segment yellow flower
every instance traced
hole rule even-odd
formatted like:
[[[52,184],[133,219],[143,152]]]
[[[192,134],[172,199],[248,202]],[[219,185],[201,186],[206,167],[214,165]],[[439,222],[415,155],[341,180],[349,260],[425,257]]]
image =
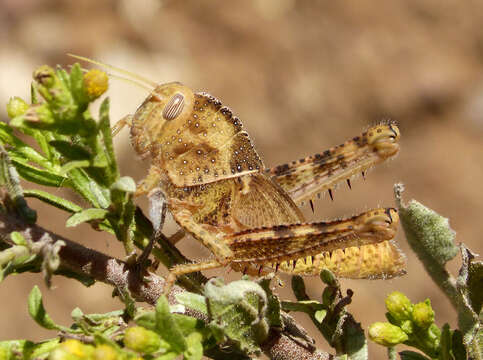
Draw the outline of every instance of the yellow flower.
[[[104,71],[97,69],[93,69],[89,71],[84,75],[84,84],[87,95],[90,100],[94,100],[103,94],[108,88],[108,75]]]

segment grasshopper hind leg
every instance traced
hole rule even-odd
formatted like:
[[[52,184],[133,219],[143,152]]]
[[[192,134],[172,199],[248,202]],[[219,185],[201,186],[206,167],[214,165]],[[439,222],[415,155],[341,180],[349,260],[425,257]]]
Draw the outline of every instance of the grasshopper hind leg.
[[[218,260],[215,259],[202,262],[187,264],[183,264],[177,265],[170,269],[169,273],[166,279],[165,285],[163,291],[164,294],[168,294],[170,290],[176,281],[177,277],[183,275],[196,272],[223,267],[226,265],[222,263],[221,264]]]
[[[372,210],[347,219],[325,222],[279,225],[247,230],[232,235],[226,240],[234,254],[233,263],[235,270],[246,272],[252,275],[259,275],[267,270],[278,271],[292,274],[315,275],[325,268],[331,270],[338,276],[352,278],[386,278],[404,274],[404,259],[402,255],[391,241],[395,237],[398,221],[398,216],[396,210],[391,208],[381,208]]]

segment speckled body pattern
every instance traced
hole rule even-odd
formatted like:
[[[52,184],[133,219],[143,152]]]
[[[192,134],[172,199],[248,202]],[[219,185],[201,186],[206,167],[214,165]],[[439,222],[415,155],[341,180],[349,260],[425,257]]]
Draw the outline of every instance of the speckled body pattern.
[[[390,277],[404,273],[404,257],[390,240],[395,236],[398,220],[397,212],[390,208],[375,209],[348,219],[329,222],[307,223],[296,204],[310,199],[357,174],[396,154],[398,150],[399,131],[394,124],[379,125],[341,145],[310,157],[269,169],[265,168],[248,135],[243,129],[241,121],[217,99],[207,93],[196,93],[178,82],[157,86],[132,117],[131,136],[133,147],[143,157],[151,157],[151,167],[148,175],[138,186],[137,195],[147,194],[154,189],[161,189],[173,217],[180,226],[210,249],[215,258],[204,262],[176,266],[171,271],[171,282],[180,274],[229,265],[236,270],[254,275],[274,271],[312,275],[318,274],[322,268],[328,268],[340,276],[355,278],[373,278]]]

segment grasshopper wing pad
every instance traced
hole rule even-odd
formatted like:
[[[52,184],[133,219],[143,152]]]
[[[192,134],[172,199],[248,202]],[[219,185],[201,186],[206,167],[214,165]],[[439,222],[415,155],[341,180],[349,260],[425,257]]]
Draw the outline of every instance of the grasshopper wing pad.
[[[263,164],[252,143],[247,133],[242,130],[242,123],[237,117],[233,115],[230,109],[221,105],[220,101],[207,93],[195,93],[193,111],[188,117],[181,122],[172,125],[162,130],[170,132],[165,135],[170,140],[163,144],[164,148],[160,154],[171,181],[177,186],[188,186],[204,184],[245,174],[258,172],[263,168]]]
[[[232,209],[232,218],[243,228],[249,229],[259,228],[276,224],[294,224],[304,221],[303,216],[300,210],[285,192],[276,184],[262,174],[245,175],[240,179],[238,191],[235,192],[235,197]]]
[[[336,276],[340,277],[356,279],[387,279],[405,274],[406,261],[405,257],[402,253],[392,241],[384,241],[380,243],[363,245],[359,247],[350,247],[303,258],[293,261],[286,261],[278,264],[272,264],[272,267],[286,273],[304,275],[318,275],[322,269],[328,269],[333,272]]]

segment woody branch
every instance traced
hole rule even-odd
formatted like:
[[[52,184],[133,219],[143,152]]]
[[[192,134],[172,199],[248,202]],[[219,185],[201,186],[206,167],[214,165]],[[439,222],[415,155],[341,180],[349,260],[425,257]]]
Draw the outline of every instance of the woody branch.
[[[9,234],[14,231],[21,233],[26,240],[35,243],[42,242],[52,245],[60,240],[65,243],[59,251],[60,262],[60,268],[67,269],[76,273],[110,285],[118,289],[128,289],[134,299],[154,305],[162,293],[165,280],[161,277],[151,273],[141,279],[137,270],[129,266],[125,262],[81,245],[34,224],[28,224],[15,214],[7,212],[0,212],[0,237],[2,241],[10,243]],[[272,359],[283,360],[292,360],[331,359],[332,356],[317,349],[308,348],[291,336],[290,330],[285,329],[281,332],[273,332],[268,340],[262,346],[264,353]],[[180,292],[185,291],[180,287],[174,286],[167,297],[171,304],[176,302],[175,295]],[[197,312],[188,312],[189,315],[206,321],[205,315]],[[301,327],[297,325],[302,331]]]

